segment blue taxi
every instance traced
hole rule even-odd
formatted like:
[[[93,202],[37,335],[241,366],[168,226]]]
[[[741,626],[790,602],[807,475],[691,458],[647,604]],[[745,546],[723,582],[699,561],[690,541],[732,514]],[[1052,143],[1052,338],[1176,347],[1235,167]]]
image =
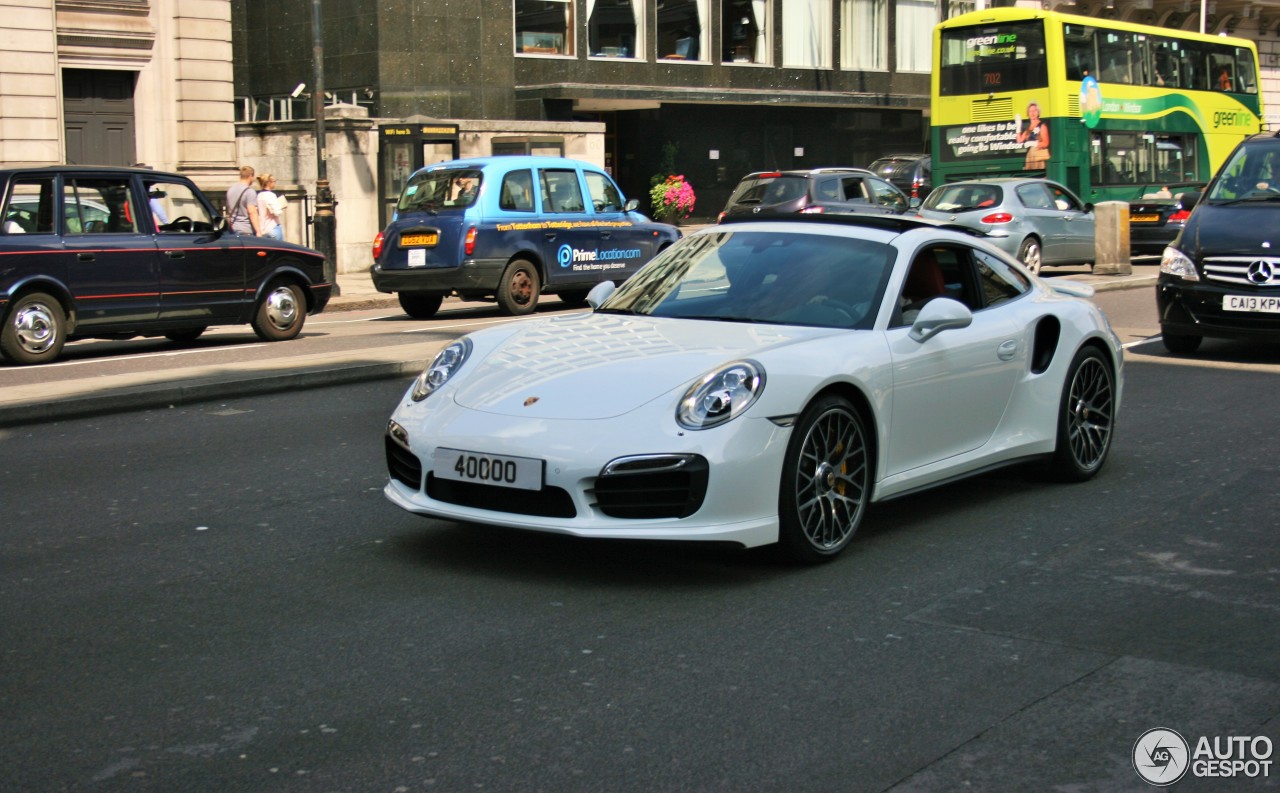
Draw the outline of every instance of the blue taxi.
[[[592,286],[603,281],[623,281],[682,235],[674,226],[654,222],[637,211],[637,200],[626,200],[608,173],[588,163],[561,157],[499,156],[439,162],[418,170],[406,182],[390,224],[374,239],[372,279],[378,291],[397,294],[401,307],[414,319],[434,316],[444,297],[455,293],[468,300],[495,300],[505,313],[517,315],[533,312],[542,293],[557,294],[564,303],[581,304]]]

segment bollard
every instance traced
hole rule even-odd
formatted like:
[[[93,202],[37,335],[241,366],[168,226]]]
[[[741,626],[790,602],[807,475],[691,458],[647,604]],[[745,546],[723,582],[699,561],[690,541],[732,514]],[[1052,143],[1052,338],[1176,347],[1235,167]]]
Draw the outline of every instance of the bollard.
[[[1105,201],[1094,205],[1095,225],[1095,261],[1092,273],[1102,275],[1131,275],[1129,211],[1129,204],[1121,201]]]

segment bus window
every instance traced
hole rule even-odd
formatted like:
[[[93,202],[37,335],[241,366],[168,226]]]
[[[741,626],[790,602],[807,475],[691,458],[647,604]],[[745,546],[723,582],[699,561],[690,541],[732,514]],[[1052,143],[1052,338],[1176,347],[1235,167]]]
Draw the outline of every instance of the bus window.
[[[1155,85],[1173,88],[1180,87],[1181,83],[1178,65],[1178,54],[1177,43],[1166,39],[1157,37],[1150,43],[1150,48],[1152,60],[1152,78]]]
[[[1133,85],[1135,81],[1134,57],[1136,53],[1136,44],[1131,33],[1116,31],[1108,31],[1103,34],[1102,44],[1105,54],[1099,66],[1098,81]]]
[[[1235,60],[1235,72],[1239,90],[1245,93],[1256,94],[1258,90],[1257,83],[1257,76],[1254,71],[1252,54],[1246,49],[1234,48]]]

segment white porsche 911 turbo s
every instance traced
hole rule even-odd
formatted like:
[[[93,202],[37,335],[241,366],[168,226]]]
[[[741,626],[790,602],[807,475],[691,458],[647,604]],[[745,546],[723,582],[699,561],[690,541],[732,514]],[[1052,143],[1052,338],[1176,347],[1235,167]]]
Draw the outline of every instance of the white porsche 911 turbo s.
[[[812,217],[721,224],[692,234],[661,254],[620,287],[601,283],[588,299],[594,309],[479,330],[445,347],[414,382],[389,420],[386,438],[389,500],[408,511],[433,517],[588,537],[730,542],[749,547],[775,543],[801,562],[830,559],[848,545],[870,504],[1003,465],[1039,459],[1062,481],[1086,481],[1100,470],[1109,452],[1121,396],[1122,353],[1118,339],[1082,284],[1049,285],[979,238],[914,219],[888,216]]]

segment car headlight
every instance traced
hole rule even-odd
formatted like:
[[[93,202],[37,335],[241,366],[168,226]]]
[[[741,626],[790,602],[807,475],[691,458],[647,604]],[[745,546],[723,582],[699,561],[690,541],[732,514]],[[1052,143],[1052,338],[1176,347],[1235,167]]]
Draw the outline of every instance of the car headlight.
[[[765,373],[763,367],[755,361],[743,360],[724,365],[700,378],[688,389],[680,401],[676,416],[678,423],[687,429],[698,430],[711,428],[728,421],[744,412],[759,396],[765,384]]]
[[[414,382],[411,392],[411,398],[415,401],[421,401],[448,382],[463,365],[471,353],[472,345],[469,339],[464,337],[442,349]]]
[[[1193,261],[1177,248],[1170,246],[1164,249],[1160,265],[1160,272],[1176,276],[1188,281],[1196,281],[1200,280]]]

